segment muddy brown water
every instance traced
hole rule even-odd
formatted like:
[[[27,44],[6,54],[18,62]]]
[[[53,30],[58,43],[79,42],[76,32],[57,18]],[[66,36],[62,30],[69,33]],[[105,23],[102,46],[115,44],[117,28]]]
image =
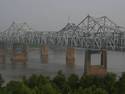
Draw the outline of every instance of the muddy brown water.
[[[43,63],[40,57],[40,49],[36,49],[37,48],[33,49],[28,49],[28,61],[25,63],[18,62],[14,63],[11,62],[10,57],[11,59],[11,55],[8,50],[6,53],[6,62],[0,64],[0,72],[5,80],[7,82],[11,80],[18,80],[22,78],[24,76],[29,76],[33,74],[42,74],[44,75],[53,77],[59,70],[61,70],[65,73],[64,74],[68,76],[69,74],[74,73],[80,76],[84,73],[84,49],[76,49],[75,56],[76,57],[75,61],[75,65],[70,65],[70,66],[66,64],[66,53],[65,49],[49,49],[48,59],[48,63],[47,64]],[[117,74],[118,76],[123,72],[125,72],[125,52],[122,52],[108,51],[108,72],[112,72]],[[98,54],[93,54],[91,60],[93,65],[95,64],[99,64],[100,62],[100,55]]]

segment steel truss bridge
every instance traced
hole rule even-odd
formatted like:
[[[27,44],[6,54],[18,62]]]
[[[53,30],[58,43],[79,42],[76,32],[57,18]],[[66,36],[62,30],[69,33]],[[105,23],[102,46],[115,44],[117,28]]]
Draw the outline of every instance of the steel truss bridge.
[[[4,48],[21,47],[30,47],[35,46],[39,47],[43,45],[46,45],[52,47],[62,47],[66,48],[70,47],[75,48],[96,49],[100,49],[104,48],[110,50],[115,50],[124,51],[125,49],[125,28],[118,25],[105,16],[97,18],[92,17],[92,16],[89,15],[83,19],[78,25],[76,25],[73,23],[68,23],[64,28],[57,32],[40,32],[33,29],[29,27],[27,23],[20,23],[20,24],[13,22],[10,26],[10,27],[5,30],[0,32],[0,48]]]

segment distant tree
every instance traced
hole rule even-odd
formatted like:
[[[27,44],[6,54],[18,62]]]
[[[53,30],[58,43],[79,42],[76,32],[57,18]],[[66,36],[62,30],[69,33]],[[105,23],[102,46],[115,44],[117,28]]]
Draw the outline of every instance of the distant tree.
[[[41,87],[49,83],[50,83],[50,82],[49,78],[42,75],[39,75],[38,80],[37,79],[38,83],[37,86],[40,87]]]
[[[112,73],[109,73],[105,76],[104,81],[104,87],[108,92],[110,94],[115,94],[116,92],[116,75]]]
[[[42,89],[37,88],[39,87],[34,87],[32,90],[33,94],[44,94]]]
[[[4,86],[0,87],[0,94],[125,94],[125,73],[123,73],[121,77],[117,80],[116,77],[116,75],[112,73],[108,73],[105,77],[91,76],[84,75],[80,78],[76,75],[75,74],[71,74],[69,77],[65,77],[65,76],[62,71],[59,71],[56,76],[52,79],[49,78],[42,75],[32,75],[32,76],[27,78],[25,77],[20,81],[11,81]],[[2,80],[0,81],[2,82]],[[0,84],[2,85],[2,83]]]
[[[77,91],[72,94],[108,94],[105,90],[101,88],[96,88],[95,86],[91,86],[89,87],[84,89],[80,87]]]
[[[43,85],[40,87],[34,87],[32,92],[34,93],[32,94],[59,94],[59,91],[54,87],[53,86],[51,83],[47,83]]]
[[[78,89],[79,87],[79,77],[77,75],[73,74],[71,74],[68,78],[68,82],[67,80],[68,84],[72,90]]]
[[[95,91],[94,89],[92,94],[107,94],[109,93],[105,90],[101,88],[96,88]]]
[[[44,85],[42,89],[43,90],[43,94],[59,94],[59,92],[54,88],[53,87],[50,83],[48,83]]]
[[[14,94],[17,93],[18,87],[19,89],[20,82],[16,81],[11,81],[6,85],[6,89],[8,92],[12,92],[9,94],[13,94],[12,93]]]
[[[4,81],[1,74],[0,75],[0,88],[4,82]]]
[[[16,94],[33,94],[32,89],[31,89],[24,84],[22,82],[21,84],[17,92],[19,92]]]
[[[117,83],[117,94],[125,94],[125,72],[124,72],[121,77],[120,77],[118,82]]]
[[[30,79],[25,80],[27,79],[23,79],[24,82],[31,88],[33,88],[37,86],[38,84],[38,76],[34,74],[30,77],[28,78]]]
[[[23,83],[18,81],[12,81],[8,83],[6,87],[6,89],[8,93],[9,94],[32,94],[32,90]]]
[[[105,77],[91,76],[83,75],[80,80],[80,86],[83,88],[87,88],[93,85],[94,85],[98,88],[100,88],[104,89],[110,94],[114,94],[116,91],[116,87],[115,89],[116,83],[116,75],[112,73],[108,73]]]
[[[69,93],[69,86],[67,84],[65,75],[61,72],[63,71],[59,71],[55,77],[54,77],[52,82],[55,84],[56,88],[60,90],[63,94],[67,94],[68,91]]]
[[[6,87],[1,87],[0,90],[0,94],[10,94],[6,89]]]
[[[80,79],[80,86],[83,88],[87,88],[93,85],[94,85],[95,82],[94,77],[95,76],[91,76],[83,75]]]

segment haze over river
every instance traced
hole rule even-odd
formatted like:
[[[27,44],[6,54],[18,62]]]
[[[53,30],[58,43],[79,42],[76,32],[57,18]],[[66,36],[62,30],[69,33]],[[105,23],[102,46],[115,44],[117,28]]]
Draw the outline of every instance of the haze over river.
[[[67,75],[71,74],[72,73],[78,74],[80,77],[84,72],[84,49],[76,49],[76,53],[75,55],[76,59],[75,61],[75,65],[69,66],[70,65],[66,65],[66,53],[65,49],[49,49],[48,62],[47,64],[46,64],[41,61],[40,54],[40,49],[28,49],[28,59],[27,63],[18,63],[20,62],[15,63],[11,63],[10,59],[10,55],[11,54],[7,53],[6,58],[6,63],[2,64],[0,64],[0,72],[5,80],[6,81],[13,80],[17,80],[21,78],[21,77],[25,75],[25,76],[29,76],[33,74],[43,74],[48,76],[52,76],[56,75],[56,73],[60,70],[61,70]],[[107,59],[108,57],[108,72],[112,72],[117,74],[118,76],[123,72],[125,72],[125,52],[121,52],[109,51],[106,53],[108,54]],[[92,57],[91,62],[92,60],[92,64],[99,64],[100,62],[100,55],[98,54],[93,54]]]

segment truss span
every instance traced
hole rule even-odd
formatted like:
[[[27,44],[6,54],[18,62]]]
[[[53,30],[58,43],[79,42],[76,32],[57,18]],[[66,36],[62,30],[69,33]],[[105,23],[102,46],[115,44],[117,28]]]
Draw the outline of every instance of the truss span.
[[[107,17],[105,16],[97,18],[92,17],[92,16],[89,15],[83,19],[78,25],[76,25],[73,23],[69,23],[62,29],[57,32],[50,32],[44,33],[46,32],[40,32],[33,29],[26,23],[22,23],[20,24],[13,22],[10,26],[9,28],[4,31],[0,32],[0,47],[3,48],[9,48],[14,47],[16,46],[12,46],[16,44],[17,47],[26,47],[41,46],[45,44],[52,47],[73,47],[77,48],[94,49],[100,49],[105,48],[109,50],[125,50],[125,28],[120,26],[119,26]]]

